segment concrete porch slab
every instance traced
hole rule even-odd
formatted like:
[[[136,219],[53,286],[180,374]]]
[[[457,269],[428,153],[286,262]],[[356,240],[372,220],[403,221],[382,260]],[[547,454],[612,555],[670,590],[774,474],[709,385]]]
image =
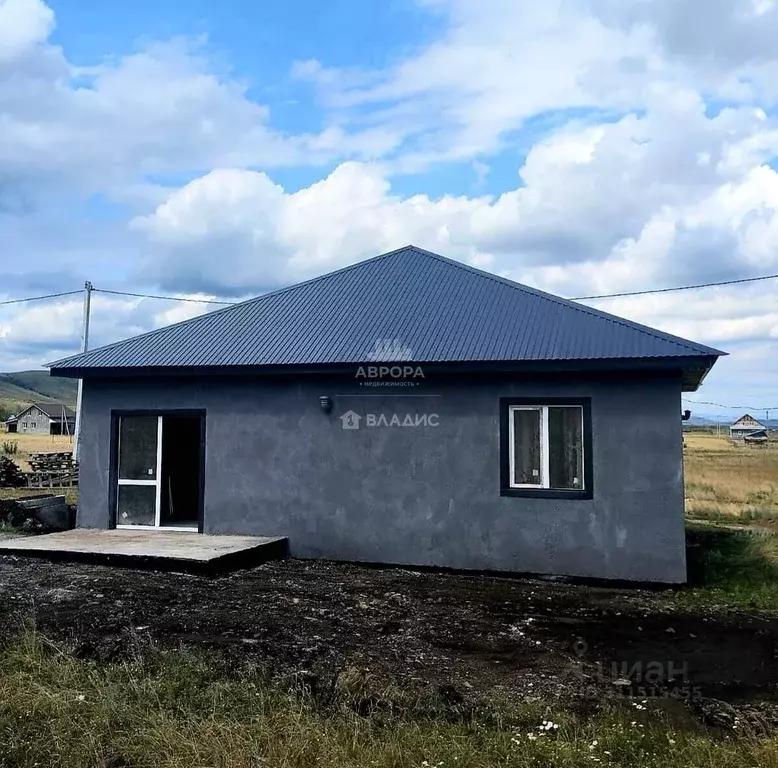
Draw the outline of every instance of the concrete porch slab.
[[[53,560],[96,563],[143,569],[207,574],[217,574],[261,564],[269,560],[284,557],[288,550],[288,538],[274,537],[211,535],[180,531],[75,529],[62,532],[26,537],[17,537],[0,540],[0,555],[30,556]]]

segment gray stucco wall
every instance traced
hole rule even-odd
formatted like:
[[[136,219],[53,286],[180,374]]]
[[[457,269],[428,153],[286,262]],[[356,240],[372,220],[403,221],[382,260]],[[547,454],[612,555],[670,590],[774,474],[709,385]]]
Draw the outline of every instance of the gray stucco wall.
[[[674,378],[587,380],[570,376],[567,380],[531,378],[483,382],[443,381],[387,395],[357,386],[353,380],[273,382],[256,378],[85,380],[78,525],[107,528],[111,523],[109,510],[110,410],[198,408],[206,409],[205,533],[288,535],[293,556],[669,582],[685,581],[680,383]],[[500,497],[499,397],[591,397],[592,412],[594,497],[591,501]],[[358,413],[437,413],[438,427],[342,429],[340,415],[350,409]],[[317,398],[329,394],[335,402],[332,414],[324,415]]]

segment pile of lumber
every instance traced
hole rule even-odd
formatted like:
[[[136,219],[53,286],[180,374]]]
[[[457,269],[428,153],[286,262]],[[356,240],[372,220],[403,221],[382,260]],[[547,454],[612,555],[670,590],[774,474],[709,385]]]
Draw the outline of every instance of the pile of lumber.
[[[70,487],[78,484],[78,464],[73,459],[72,452],[54,452],[52,453],[31,453],[28,460],[31,470],[27,477],[27,486],[32,488],[55,487]]]
[[[27,484],[25,476],[19,467],[9,458],[4,456],[0,458],[0,487],[22,487]]]
[[[33,473],[40,473],[53,474],[58,473],[65,474],[69,474],[77,471],[77,462],[73,461],[73,456],[71,452],[53,452],[51,453],[31,453],[28,460],[31,469]]]

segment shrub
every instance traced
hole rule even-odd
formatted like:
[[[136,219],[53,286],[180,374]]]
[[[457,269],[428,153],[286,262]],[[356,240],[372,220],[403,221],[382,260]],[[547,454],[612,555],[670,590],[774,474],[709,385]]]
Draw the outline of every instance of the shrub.
[[[16,465],[14,461],[4,456],[0,458],[0,487],[5,487],[12,488],[23,487],[26,483],[25,477],[20,468]]]

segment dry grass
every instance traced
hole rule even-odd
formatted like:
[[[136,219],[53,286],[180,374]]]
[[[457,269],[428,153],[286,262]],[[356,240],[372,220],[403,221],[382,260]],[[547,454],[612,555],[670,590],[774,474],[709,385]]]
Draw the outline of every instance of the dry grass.
[[[18,447],[18,452],[10,457],[25,471],[29,471],[30,467],[27,460],[30,453],[45,452],[60,452],[73,451],[73,440],[72,436],[48,435],[35,435],[3,432],[0,436],[0,451],[5,443],[15,443]]]
[[[686,433],[685,438],[685,462],[686,512],[688,516],[696,518],[731,518],[733,522],[778,521],[778,443],[772,443],[766,448],[735,446],[728,439],[711,435]]]

